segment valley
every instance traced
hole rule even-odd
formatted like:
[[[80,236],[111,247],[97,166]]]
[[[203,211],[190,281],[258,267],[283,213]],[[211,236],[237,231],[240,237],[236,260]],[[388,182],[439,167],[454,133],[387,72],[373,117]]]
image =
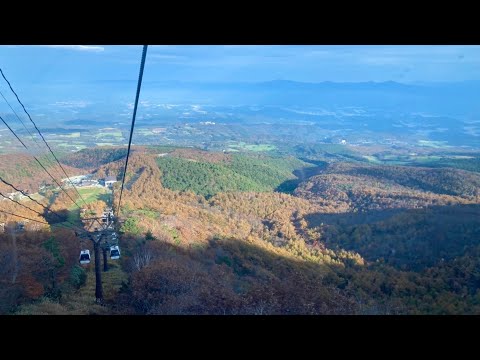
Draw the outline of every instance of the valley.
[[[439,314],[477,313],[480,305],[478,252],[480,248],[478,229],[480,176],[475,165],[479,155],[473,151],[459,155],[449,150],[442,155],[424,155],[429,161],[403,164],[373,161],[364,153],[380,154],[378,147],[357,149],[341,144],[296,145],[288,155],[266,149],[262,151],[207,151],[201,148],[170,146],[134,146],[125,180],[124,203],[119,211],[122,257],[106,280],[117,285],[102,308],[90,307],[82,289],[91,283],[92,272],[85,268],[86,285],[77,285],[68,273],[76,270],[75,255],[78,244],[74,232],[54,225],[59,219],[38,215],[9,202],[1,201],[13,213],[50,221],[50,229],[27,226],[26,232],[17,236],[17,251],[22,261],[49,239],[55,239],[62,262],[41,263],[53,267],[32,278],[23,272],[13,286],[5,273],[0,298],[11,306],[2,310],[28,314],[48,313],[177,314]],[[101,146],[63,154],[61,160],[72,176],[89,173],[92,179],[121,178],[126,148]],[[73,221],[79,221],[75,208],[64,194],[52,188],[40,200]],[[84,198],[96,204],[118,203],[118,183],[113,186],[113,197],[98,190],[81,189]],[[23,169],[0,174],[13,182],[24,184],[32,192],[42,183]],[[24,163],[29,168],[28,157],[16,154],[3,154],[4,164]],[[4,231],[3,254],[12,251],[8,233]],[[0,223],[19,221],[0,213]],[[42,250],[31,259],[53,256]],[[22,199],[29,207],[36,208],[30,200]]]

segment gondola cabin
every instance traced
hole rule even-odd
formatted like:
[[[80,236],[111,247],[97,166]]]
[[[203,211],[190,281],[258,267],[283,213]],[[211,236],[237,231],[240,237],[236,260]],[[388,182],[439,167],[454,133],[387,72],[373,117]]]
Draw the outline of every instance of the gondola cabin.
[[[80,264],[89,264],[91,259],[90,258],[90,252],[87,248],[87,250],[83,250],[81,251],[79,260]]]
[[[120,258],[120,251],[118,246],[116,245],[110,247],[110,258],[115,260]]]

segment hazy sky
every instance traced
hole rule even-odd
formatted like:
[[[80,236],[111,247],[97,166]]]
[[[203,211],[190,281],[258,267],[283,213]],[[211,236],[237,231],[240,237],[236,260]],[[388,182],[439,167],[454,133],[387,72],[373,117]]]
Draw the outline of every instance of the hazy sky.
[[[245,46],[241,45],[227,46],[168,46],[154,45],[149,47],[144,77],[145,81],[179,80],[184,81],[265,81],[282,79],[309,82],[334,81],[348,82],[369,81],[396,81],[403,82],[480,80],[480,46],[461,45],[445,46],[401,46],[395,45],[343,46],[299,46],[295,45],[265,46]],[[39,84],[60,81],[72,83],[99,80],[137,80],[142,46],[66,45],[44,46],[12,46],[2,45],[0,49],[0,66],[15,83]]]

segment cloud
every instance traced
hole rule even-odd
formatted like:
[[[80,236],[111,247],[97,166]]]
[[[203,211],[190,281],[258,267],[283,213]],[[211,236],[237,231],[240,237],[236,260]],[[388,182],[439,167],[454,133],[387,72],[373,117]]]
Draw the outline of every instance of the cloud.
[[[53,48],[58,48],[70,50],[79,51],[100,52],[104,51],[106,49],[102,46],[81,45],[41,45],[41,46]]]

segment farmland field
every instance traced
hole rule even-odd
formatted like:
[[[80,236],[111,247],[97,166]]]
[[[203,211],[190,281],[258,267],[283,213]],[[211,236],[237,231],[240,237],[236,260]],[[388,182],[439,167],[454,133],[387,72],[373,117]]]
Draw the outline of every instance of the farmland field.
[[[278,148],[274,145],[268,144],[248,144],[244,142],[238,142],[235,144],[230,144],[228,145],[229,149],[227,150],[232,151],[246,151],[259,152],[272,151]]]

